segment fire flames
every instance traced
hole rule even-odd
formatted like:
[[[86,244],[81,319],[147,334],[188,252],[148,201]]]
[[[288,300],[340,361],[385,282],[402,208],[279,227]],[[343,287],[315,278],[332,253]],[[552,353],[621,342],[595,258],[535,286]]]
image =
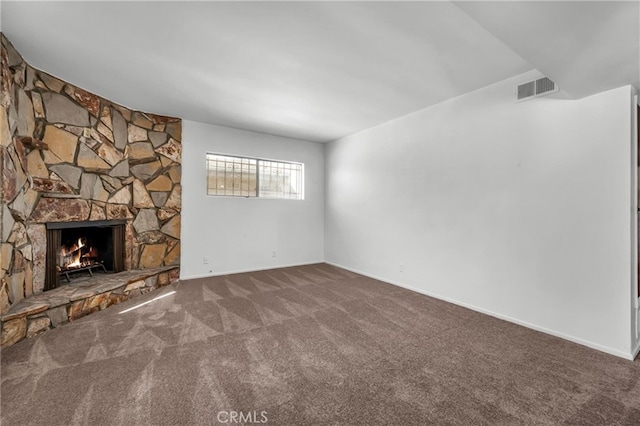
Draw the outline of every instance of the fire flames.
[[[95,249],[90,248],[83,250],[86,246],[86,240],[82,238],[78,238],[77,242],[70,246],[63,246],[60,251],[60,266],[64,269],[69,269],[82,267],[89,262],[88,258],[95,256]]]

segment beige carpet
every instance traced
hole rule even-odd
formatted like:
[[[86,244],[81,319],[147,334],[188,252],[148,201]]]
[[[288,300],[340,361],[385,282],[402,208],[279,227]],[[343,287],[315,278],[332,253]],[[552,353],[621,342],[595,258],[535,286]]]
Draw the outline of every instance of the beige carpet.
[[[425,425],[429,424],[482,425],[583,425],[640,425],[640,361],[627,361],[324,264],[187,281],[160,290],[19,343],[1,352],[1,425],[178,425],[251,424],[289,425]],[[119,315],[120,311],[174,290],[174,294]]]

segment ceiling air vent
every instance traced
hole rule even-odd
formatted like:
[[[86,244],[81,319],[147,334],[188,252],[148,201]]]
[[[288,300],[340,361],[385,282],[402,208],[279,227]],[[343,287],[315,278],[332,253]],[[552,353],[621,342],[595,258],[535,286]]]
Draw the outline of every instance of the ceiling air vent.
[[[544,77],[539,79],[524,83],[517,86],[516,91],[516,102],[517,102],[556,92],[559,90],[556,84],[548,78]]]

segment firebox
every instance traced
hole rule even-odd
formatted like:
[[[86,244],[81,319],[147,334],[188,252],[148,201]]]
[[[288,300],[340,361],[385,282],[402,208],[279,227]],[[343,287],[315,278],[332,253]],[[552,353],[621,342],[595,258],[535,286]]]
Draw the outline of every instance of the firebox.
[[[46,260],[45,291],[58,287],[63,283],[70,282],[75,278],[87,274],[93,276],[94,272],[104,273],[113,272],[119,272],[124,270],[124,246],[125,242],[124,221],[118,220],[47,223],[47,255]]]

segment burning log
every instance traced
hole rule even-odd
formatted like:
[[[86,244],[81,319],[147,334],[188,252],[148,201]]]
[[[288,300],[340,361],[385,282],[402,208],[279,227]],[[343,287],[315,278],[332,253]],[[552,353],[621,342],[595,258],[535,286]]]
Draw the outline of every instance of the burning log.
[[[58,260],[58,264],[61,265],[62,269],[72,269],[83,266],[81,261],[82,257],[82,248],[86,247],[85,241],[81,238],[79,238],[76,244],[74,244],[70,247],[63,246],[61,249],[60,256]]]

